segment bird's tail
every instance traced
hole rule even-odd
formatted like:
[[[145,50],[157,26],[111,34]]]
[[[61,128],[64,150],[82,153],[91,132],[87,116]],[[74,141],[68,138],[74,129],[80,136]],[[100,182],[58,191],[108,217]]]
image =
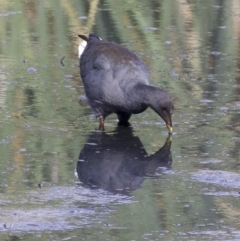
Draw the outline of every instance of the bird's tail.
[[[96,35],[91,33],[88,37],[84,35],[79,34],[78,37],[82,39],[84,41],[80,42],[78,49],[78,54],[79,58],[80,58],[87,44],[91,39],[95,39],[102,40],[101,38]]]
[[[81,35],[81,34],[77,36],[87,42],[89,41],[89,37],[88,37],[84,35]]]

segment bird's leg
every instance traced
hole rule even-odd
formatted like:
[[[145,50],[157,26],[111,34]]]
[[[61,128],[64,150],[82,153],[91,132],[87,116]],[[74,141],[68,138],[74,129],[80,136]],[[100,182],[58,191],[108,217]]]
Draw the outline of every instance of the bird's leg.
[[[105,119],[101,118],[99,120],[99,130],[104,131],[104,120]]]
[[[131,114],[129,113],[118,111],[117,114],[119,122],[118,121],[118,126],[123,126],[127,127],[132,125],[128,122],[129,118],[130,120]]]

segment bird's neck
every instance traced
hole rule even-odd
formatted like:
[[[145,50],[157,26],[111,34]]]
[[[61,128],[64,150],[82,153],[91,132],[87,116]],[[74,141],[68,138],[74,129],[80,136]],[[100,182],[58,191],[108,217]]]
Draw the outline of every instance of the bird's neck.
[[[171,98],[169,94],[165,91],[157,87],[149,85],[141,84],[139,84],[135,86],[135,90],[134,93],[138,96],[135,96],[135,99],[140,102],[142,106],[149,107],[152,109],[159,115],[163,118],[162,115],[162,111],[165,106],[165,108],[171,105]]]
[[[147,106],[152,108],[155,104],[158,101],[156,101],[159,97],[162,90],[154,86],[143,84],[138,84],[134,87],[135,89],[135,93],[140,102],[142,102],[147,105]]]

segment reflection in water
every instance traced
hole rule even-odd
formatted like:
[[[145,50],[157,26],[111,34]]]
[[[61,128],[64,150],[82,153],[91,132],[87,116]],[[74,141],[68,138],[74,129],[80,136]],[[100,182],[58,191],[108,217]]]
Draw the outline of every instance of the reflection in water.
[[[133,135],[132,131],[128,128],[118,127],[112,136],[111,135],[101,132],[96,131],[90,134],[87,142],[80,153],[77,165],[77,171],[79,179],[86,186],[93,188],[101,188],[113,192],[126,193],[134,190],[140,187],[144,180],[145,176],[154,175],[161,173],[163,169],[160,167],[171,168],[172,158],[170,150],[171,146],[171,137],[168,137],[164,145],[157,152],[152,155],[148,156],[139,137]]]

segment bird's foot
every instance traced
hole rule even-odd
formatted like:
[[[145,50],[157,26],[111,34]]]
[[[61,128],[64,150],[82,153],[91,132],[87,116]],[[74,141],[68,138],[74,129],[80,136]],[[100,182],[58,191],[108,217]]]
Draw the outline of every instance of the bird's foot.
[[[103,131],[104,131],[104,119],[100,119],[99,123],[99,127],[98,130]]]

